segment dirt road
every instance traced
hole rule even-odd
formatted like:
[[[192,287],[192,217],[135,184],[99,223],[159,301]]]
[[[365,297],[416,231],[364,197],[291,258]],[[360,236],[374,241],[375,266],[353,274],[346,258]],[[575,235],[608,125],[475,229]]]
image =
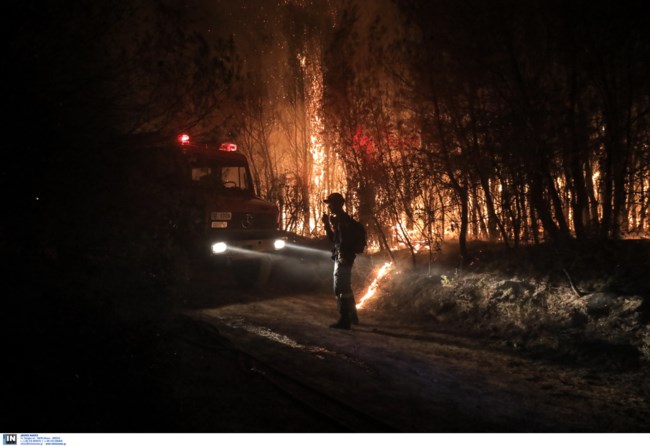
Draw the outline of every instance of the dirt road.
[[[647,396],[647,378],[642,371],[615,372],[583,368],[527,358],[503,347],[497,342],[438,333],[380,313],[364,310],[360,312],[361,324],[350,331],[333,330],[326,326],[336,318],[335,303],[328,294],[272,295],[246,303],[237,303],[220,307],[189,310],[185,313],[193,319],[212,325],[236,347],[288,382],[310,389],[312,396],[303,396],[307,403],[325,412],[337,412],[336,405],[351,409],[350,415],[339,413],[340,418],[358,416],[358,431],[430,432],[647,432],[650,415]]]

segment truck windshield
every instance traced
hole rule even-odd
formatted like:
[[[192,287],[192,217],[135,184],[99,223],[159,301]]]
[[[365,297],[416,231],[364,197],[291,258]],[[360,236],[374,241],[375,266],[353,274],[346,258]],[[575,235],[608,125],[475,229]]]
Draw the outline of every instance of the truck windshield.
[[[207,188],[222,189],[237,191],[251,191],[251,186],[248,175],[247,169],[243,166],[217,166],[214,165],[210,166],[192,167],[192,180]]]

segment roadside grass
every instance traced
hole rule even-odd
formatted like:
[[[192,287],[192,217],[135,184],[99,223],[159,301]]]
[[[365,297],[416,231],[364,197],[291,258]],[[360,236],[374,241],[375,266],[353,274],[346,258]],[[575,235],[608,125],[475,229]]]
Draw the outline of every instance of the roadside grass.
[[[622,240],[608,242],[573,244],[560,247],[549,245],[523,246],[516,249],[484,242],[474,242],[469,245],[471,258],[467,267],[461,270],[457,245],[449,243],[444,244],[434,263],[429,264],[427,254],[419,255],[415,267],[406,252],[396,253],[400,273],[391,275],[382,285],[371,308],[392,313],[402,318],[433,329],[491,338],[510,348],[529,354],[569,362],[604,365],[616,369],[627,369],[647,364],[650,359],[650,281],[646,279],[650,266],[650,240]]]

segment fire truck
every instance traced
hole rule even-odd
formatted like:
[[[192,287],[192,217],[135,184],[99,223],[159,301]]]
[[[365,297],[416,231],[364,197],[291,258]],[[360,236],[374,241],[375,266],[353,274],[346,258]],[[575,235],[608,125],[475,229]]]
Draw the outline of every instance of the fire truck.
[[[268,277],[271,265],[271,254],[284,250],[287,240],[286,233],[279,229],[279,210],[276,204],[259,198],[256,193],[247,158],[237,150],[236,144],[228,142],[216,147],[191,143],[189,136],[184,134],[178,137],[186,162],[187,175],[191,178],[191,186],[199,208],[200,227],[198,241],[198,250],[218,263],[231,267],[236,279],[243,284],[262,284]]]

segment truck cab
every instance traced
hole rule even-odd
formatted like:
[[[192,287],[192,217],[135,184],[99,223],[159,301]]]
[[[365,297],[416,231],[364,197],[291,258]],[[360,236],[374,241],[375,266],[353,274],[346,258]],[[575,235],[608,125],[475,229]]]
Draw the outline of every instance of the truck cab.
[[[246,265],[259,267],[260,263],[268,259],[268,255],[284,248],[287,239],[283,232],[279,230],[279,210],[276,204],[262,199],[256,194],[247,158],[237,150],[235,143],[224,143],[217,147],[201,146],[190,144],[189,139],[180,136],[187,167],[187,174],[190,178],[194,196],[201,209],[201,250],[211,257],[226,261],[234,266],[234,262],[240,261],[236,266]]]

